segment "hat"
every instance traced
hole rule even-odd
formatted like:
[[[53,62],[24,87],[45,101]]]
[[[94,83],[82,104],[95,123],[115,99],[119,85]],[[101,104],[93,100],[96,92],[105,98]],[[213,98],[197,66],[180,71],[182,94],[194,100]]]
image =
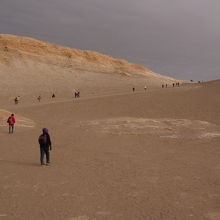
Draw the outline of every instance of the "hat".
[[[48,129],[46,128],[44,128],[42,129],[43,133],[48,133]]]

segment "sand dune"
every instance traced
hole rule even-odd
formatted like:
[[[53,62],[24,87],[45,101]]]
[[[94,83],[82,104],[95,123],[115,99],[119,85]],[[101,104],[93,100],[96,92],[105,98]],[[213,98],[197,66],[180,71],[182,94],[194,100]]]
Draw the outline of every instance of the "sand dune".
[[[140,65],[130,63],[122,59],[117,59],[97,52],[73,49],[29,38],[10,35],[0,34],[0,92],[1,96],[13,96],[22,95],[35,96],[54,93],[63,94],[72,94],[75,89],[79,89],[84,93],[88,94],[93,92],[101,94],[106,91],[117,92],[123,88],[125,92],[133,86],[142,86],[146,85],[149,87],[161,86],[162,83],[168,83],[177,82],[177,80],[170,77],[157,74],[146,68]]]

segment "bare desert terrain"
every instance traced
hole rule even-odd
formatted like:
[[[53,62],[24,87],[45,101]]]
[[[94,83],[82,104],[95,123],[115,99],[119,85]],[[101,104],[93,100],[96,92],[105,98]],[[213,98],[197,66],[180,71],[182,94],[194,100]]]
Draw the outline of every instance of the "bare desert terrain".
[[[1,122],[0,133],[1,142],[0,153],[1,170],[0,175],[0,219],[46,219],[99,220],[108,219],[112,220],[137,219],[199,219],[216,220],[220,219],[220,155],[219,151],[220,137],[220,117],[219,108],[220,81],[182,86],[181,87],[143,91],[133,93],[94,97],[83,97],[79,99],[48,102],[1,106],[3,109],[16,114],[18,121],[13,135],[9,135],[5,122]],[[42,127],[47,127],[51,135],[53,146],[51,153],[52,161],[51,166],[40,167],[39,156],[39,147],[37,141]],[[9,113],[1,110],[2,121]]]
[[[22,59],[7,53],[14,47],[8,43],[8,51],[4,52],[4,45],[1,55],[8,59],[6,63],[1,62],[2,68],[0,72],[1,77],[0,110],[0,219],[11,220],[37,219],[54,220],[161,220],[220,220],[220,104],[219,100],[220,88],[220,80],[210,82],[190,84],[181,82],[181,86],[172,88],[171,84],[177,80],[152,73],[151,71],[143,70],[132,73],[130,69],[125,73],[116,73],[108,67],[108,73],[83,71],[79,73],[69,74],[60,67],[61,75],[57,73],[53,76],[48,63],[50,59],[59,61],[64,58],[53,58],[48,54],[47,64],[43,61],[28,69],[35,52],[16,50],[22,57],[24,63],[20,63]],[[47,127],[52,138],[51,166],[40,166],[38,138],[43,127]],[[17,121],[14,134],[8,134],[7,118],[11,113],[15,114]],[[74,87],[82,89],[82,96],[76,99],[71,96]],[[18,105],[13,104],[13,97],[21,94],[21,99]],[[46,76],[35,75],[39,70],[43,71],[45,66]],[[43,96],[42,102],[38,103],[36,99],[37,94]],[[168,88],[161,88],[161,83],[169,83]],[[37,55],[36,61],[42,58],[44,51]],[[15,79],[12,87],[8,86],[11,78]],[[51,100],[51,92],[56,92],[56,98]],[[40,82],[31,81],[33,77],[40,78]],[[147,92],[142,89],[147,81]],[[136,91],[132,92],[131,87],[136,86]],[[53,62],[54,70],[58,68]],[[75,80],[70,80],[73,75]]]

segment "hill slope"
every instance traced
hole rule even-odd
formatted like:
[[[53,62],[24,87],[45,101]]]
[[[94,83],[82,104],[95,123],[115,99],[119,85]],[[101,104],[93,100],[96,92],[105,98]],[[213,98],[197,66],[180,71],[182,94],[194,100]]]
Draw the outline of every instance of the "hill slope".
[[[112,89],[122,87],[128,87],[134,85],[145,85],[152,86],[161,85],[161,83],[169,83],[176,82],[175,79],[157,74],[146,68],[140,65],[130,63],[122,59],[118,59],[96,52],[73,49],[45,42],[30,38],[16,36],[12,35],[0,34],[0,93],[6,95],[10,95],[37,94],[51,92],[62,92],[73,91],[74,88],[79,88],[85,91],[91,89],[98,91],[104,89]]]

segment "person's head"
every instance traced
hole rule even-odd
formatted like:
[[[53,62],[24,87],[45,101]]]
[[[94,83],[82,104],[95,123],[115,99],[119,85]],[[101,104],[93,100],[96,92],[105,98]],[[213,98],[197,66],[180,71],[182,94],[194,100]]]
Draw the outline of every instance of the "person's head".
[[[44,134],[47,134],[48,133],[48,129],[47,128],[43,128],[42,130]]]
[[[11,114],[11,116],[14,116],[14,114]]]

